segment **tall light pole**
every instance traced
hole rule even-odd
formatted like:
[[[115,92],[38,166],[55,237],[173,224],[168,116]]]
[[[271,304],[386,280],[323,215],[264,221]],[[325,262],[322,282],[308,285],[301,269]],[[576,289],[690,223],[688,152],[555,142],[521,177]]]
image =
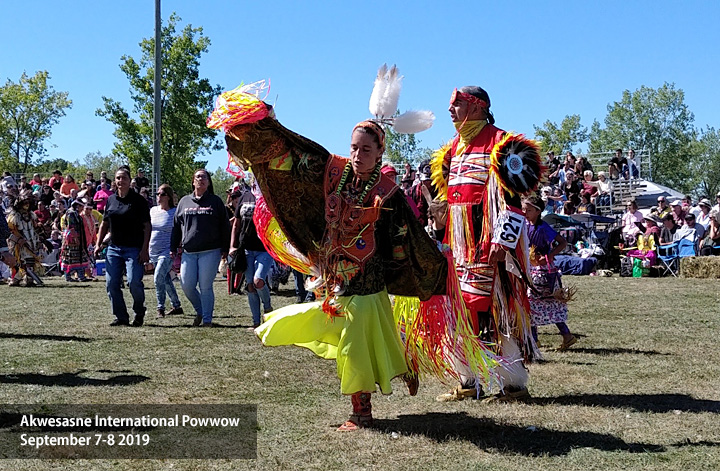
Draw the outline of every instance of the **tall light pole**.
[[[154,93],[154,122],[153,145],[153,158],[152,185],[155,192],[161,183],[160,177],[161,141],[161,73],[162,69],[161,46],[161,0],[155,0],[155,28]]]

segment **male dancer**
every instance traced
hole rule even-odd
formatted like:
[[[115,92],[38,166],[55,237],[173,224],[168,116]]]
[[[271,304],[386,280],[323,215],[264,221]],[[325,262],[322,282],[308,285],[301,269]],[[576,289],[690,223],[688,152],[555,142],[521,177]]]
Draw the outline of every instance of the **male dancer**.
[[[513,136],[494,126],[488,93],[480,87],[472,86],[454,90],[448,111],[458,132],[453,141],[436,153],[433,162],[433,180],[441,191],[446,191],[449,210],[445,240],[452,248],[461,290],[475,333],[483,340],[497,344],[499,353],[511,361],[497,371],[503,382],[503,391],[495,397],[504,400],[516,399],[527,395],[527,372],[521,362],[521,348],[526,360],[531,359],[535,348],[530,333],[529,307],[523,273],[526,268],[527,246],[520,194],[528,190],[512,175],[521,176],[523,164],[512,166],[509,161],[519,156],[512,155],[502,163],[498,162],[499,149]],[[450,392],[437,397],[438,401],[455,401],[470,397],[479,398],[484,393],[465,366],[458,362],[455,367],[462,380],[461,384]],[[539,177],[539,165],[530,177]]]

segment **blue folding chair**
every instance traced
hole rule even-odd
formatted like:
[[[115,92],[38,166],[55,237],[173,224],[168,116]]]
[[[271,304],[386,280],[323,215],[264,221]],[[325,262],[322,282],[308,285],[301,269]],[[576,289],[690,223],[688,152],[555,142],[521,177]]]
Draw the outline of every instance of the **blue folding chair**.
[[[669,273],[676,277],[679,270],[680,259],[697,255],[695,244],[693,241],[686,239],[681,239],[669,245],[659,246],[658,249],[658,257],[662,263],[662,267],[663,271],[662,275],[665,276]]]
[[[692,256],[697,256],[697,247],[695,242],[687,239],[682,239],[678,241],[678,256],[680,259]]]
[[[662,245],[658,246],[658,257],[661,262],[662,276],[670,274],[677,278],[677,271],[679,263],[678,250],[678,240],[668,245]]]

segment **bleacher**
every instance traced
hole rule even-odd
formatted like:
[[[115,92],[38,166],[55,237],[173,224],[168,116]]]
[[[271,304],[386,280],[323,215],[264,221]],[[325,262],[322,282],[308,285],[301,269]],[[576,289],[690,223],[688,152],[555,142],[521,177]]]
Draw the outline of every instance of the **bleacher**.
[[[625,210],[625,205],[628,201],[635,200],[644,192],[647,187],[645,180],[641,179],[633,179],[629,180],[612,180],[613,186],[609,205],[596,205],[596,210],[599,215],[610,216],[616,214],[622,214]]]
[[[612,180],[613,186],[609,205],[596,205],[596,210],[598,214],[610,217],[623,214],[625,210],[625,204],[631,200],[637,200],[639,196],[643,194],[647,188],[647,181],[643,178],[626,180]],[[608,162],[613,155],[615,151],[608,151],[599,153],[590,153],[582,155],[592,164],[595,176],[600,171],[605,171],[607,175]],[[648,152],[642,151],[636,151],[635,163],[639,171],[640,177],[646,177],[652,174],[651,163]]]

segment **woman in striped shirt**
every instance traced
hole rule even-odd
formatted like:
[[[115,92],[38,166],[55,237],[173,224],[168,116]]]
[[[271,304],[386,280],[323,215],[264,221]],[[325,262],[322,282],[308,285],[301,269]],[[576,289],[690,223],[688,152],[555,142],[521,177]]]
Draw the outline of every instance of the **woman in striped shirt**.
[[[167,314],[182,314],[183,310],[176,289],[170,276],[170,270],[172,266],[172,258],[170,254],[170,244],[174,218],[176,210],[174,200],[173,190],[168,184],[162,184],[156,194],[157,205],[150,208],[150,213],[152,228],[151,236],[149,245],[150,263],[155,266],[154,275],[157,303],[157,318],[165,317],[165,307],[166,293],[170,297],[172,308]]]

